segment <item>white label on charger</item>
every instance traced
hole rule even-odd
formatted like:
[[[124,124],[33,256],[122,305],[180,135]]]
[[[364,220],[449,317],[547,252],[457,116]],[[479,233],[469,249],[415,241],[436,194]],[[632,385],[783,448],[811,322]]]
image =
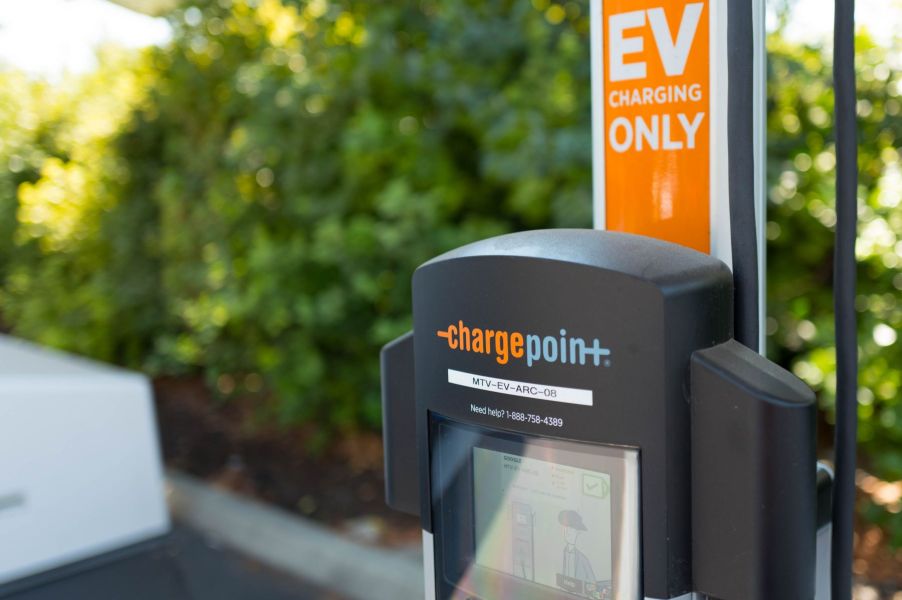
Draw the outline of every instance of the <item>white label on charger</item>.
[[[516,381],[469,373],[448,368],[448,382],[455,385],[492,392],[529,398],[586,406],[593,406],[593,391],[589,390]]]

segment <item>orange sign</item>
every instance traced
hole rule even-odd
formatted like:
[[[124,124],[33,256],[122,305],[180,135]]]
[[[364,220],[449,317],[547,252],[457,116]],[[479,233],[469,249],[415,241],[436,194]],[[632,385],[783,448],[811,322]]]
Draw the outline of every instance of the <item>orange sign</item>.
[[[605,229],[642,234],[678,243],[706,252],[710,252],[710,34],[709,1],[665,0],[602,0],[603,95],[594,102],[603,102]]]

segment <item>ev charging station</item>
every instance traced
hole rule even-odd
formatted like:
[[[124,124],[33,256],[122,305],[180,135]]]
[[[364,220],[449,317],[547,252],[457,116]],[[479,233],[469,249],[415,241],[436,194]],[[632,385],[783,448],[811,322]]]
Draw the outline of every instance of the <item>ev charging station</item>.
[[[413,330],[382,350],[382,383],[387,503],[421,518],[426,598],[477,600],[585,598],[596,600],[801,600],[846,599],[851,544],[849,486],[854,469],[854,384],[848,369],[839,373],[853,402],[838,411],[836,482],[815,454],[815,396],[801,380],[762,357],[764,183],[764,92],[763,3],[759,0],[592,0],[594,230],[553,230],[516,233],[473,243],[430,260],[413,273]],[[847,252],[854,244],[854,136],[854,80],[851,60],[852,2],[837,0],[837,105],[840,213],[847,216],[837,233],[837,322],[847,326],[838,347],[849,344],[849,291],[854,300],[854,255]]]

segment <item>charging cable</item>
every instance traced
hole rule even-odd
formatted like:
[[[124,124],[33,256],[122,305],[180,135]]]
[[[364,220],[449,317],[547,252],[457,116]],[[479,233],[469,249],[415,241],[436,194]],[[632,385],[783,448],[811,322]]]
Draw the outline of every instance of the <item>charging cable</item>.
[[[858,354],[855,301],[856,297],[856,266],[855,247],[857,232],[857,140],[854,38],[854,0],[835,0],[833,75],[834,79],[836,151],[836,220],[834,258],[834,304],[836,359],[837,368],[835,433],[834,444],[835,477],[833,493],[833,510],[831,584],[832,600],[852,600],[852,573],[857,431],[858,426],[857,403]]]

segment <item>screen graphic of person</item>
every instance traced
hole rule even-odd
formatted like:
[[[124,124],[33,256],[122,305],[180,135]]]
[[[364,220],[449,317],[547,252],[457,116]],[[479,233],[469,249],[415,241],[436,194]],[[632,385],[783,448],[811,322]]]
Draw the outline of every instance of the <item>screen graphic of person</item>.
[[[564,510],[559,513],[559,522],[562,526],[565,545],[563,552],[563,562],[562,575],[584,583],[596,583],[595,575],[589,560],[584,553],[579,550],[576,545],[579,535],[587,530],[579,513],[572,510]]]

